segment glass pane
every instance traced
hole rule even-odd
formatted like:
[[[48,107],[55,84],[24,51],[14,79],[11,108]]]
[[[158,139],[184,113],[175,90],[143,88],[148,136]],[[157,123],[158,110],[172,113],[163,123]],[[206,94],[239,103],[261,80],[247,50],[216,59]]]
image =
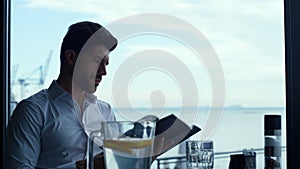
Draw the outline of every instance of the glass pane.
[[[18,102],[42,89],[48,88],[52,81],[58,77],[60,66],[60,45],[69,25],[77,21],[88,20],[97,22],[109,28],[119,39],[119,44],[116,50],[110,54],[110,63],[108,67],[108,73],[95,95],[100,99],[109,102],[115,111],[118,119],[125,119],[136,120],[148,114],[154,114],[161,118],[172,113],[178,116],[189,124],[193,123],[204,129],[198,134],[190,139],[208,138],[214,140],[215,152],[229,152],[224,160],[216,161],[215,168],[227,168],[229,163],[229,153],[234,151],[253,148],[258,149],[264,148],[264,129],[263,118],[265,114],[282,114],[282,146],[286,145],[285,127],[284,58],[284,48],[283,1],[279,0],[255,1],[219,0],[201,1],[142,1],[138,0],[128,3],[117,1],[69,1],[49,0],[43,1],[33,0],[21,1],[12,1],[11,54],[11,66],[12,104]],[[263,154],[256,157],[258,169],[263,167]],[[178,147],[162,155],[166,156],[179,155]],[[283,165],[285,168],[285,151],[283,151]]]

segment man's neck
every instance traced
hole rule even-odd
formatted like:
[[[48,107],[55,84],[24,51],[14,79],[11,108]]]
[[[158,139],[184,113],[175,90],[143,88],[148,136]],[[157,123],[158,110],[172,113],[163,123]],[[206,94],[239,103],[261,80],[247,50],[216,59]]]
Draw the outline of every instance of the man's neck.
[[[73,80],[66,78],[62,78],[60,75],[57,80],[57,84],[59,85],[67,92],[77,101],[80,106],[80,107],[83,112],[83,103],[85,92],[74,82],[71,81]]]

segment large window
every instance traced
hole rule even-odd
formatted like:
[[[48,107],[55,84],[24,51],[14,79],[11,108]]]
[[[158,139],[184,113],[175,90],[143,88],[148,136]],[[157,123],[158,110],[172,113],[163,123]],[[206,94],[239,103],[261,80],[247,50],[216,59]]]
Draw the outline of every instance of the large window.
[[[111,53],[108,73],[96,94],[98,98],[111,103],[119,119],[127,119],[134,120],[151,113],[161,117],[167,114],[173,113],[190,123],[195,123],[209,133],[208,138],[215,141],[215,152],[231,151],[254,148],[263,148],[263,115],[268,114],[282,114],[282,146],[286,145],[285,89],[284,54],[284,6],[282,0],[262,1],[227,1],[221,2],[216,0],[187,2],[180,1],[164,2],[133,1],[129,4],[123,4],[118,1],[85,1],[71,2],[26,0],[28,1],[13,1],[11,11],[11,91],[12,105],[42,89],[48,87],[53,79],[57,78],[59,71],[59,59],[60,45],[69,25],[77,21],[88,20],[98,22],[112,30],[120,39],[120,43],[116,51]],[[221,106],[212,128],[206,128],[212,113],[213,106]],[[170,156],[179,152],[176,147],[163,155]],[[263,167],[262,156],[258,156],[258,169]],[[125,95],[118,97],[117,91],[126,90]],[[191,139],[201,139],[203,131],[196,135]],[[227,165],[229,161],[222,161],[218,166]],[[134,25],[144,26],[140,29],[135,29]],[[193,36],[193,31],[198,32],[200,36]],[[167,8],[160,4],[169,4]],[[213,105],[215,99],[219,105]],[[140,69],[137,65],[143,65]],[[282,161],[285,162],[285,154]]]

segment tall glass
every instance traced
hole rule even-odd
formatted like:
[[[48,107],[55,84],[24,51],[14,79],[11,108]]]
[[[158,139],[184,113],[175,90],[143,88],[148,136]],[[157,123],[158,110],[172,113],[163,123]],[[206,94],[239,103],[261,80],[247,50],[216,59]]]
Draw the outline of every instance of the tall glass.
[[[156,124],[155,122],[145,121],[134,122],[128,121],[115,121],[113,122],[105,122],[101,123],[101,130],[93,132],[91,135],[92,141],[96,143],[103,144],[105,165],[106,169],[149,169],[152,161],[154,140]],[[92,146],[90,149],[91,150],[95,149]],[[88,160],[91,162],[94,160]],[[89,165],[93,167],[93,164]]]
[[[212,169],[214,165],[214,158],[213,141],[211,140],[200,141],[196,140],[191,140],[193,141],[187,141],[186,144],[186,160],[187,168],[190,169]]]

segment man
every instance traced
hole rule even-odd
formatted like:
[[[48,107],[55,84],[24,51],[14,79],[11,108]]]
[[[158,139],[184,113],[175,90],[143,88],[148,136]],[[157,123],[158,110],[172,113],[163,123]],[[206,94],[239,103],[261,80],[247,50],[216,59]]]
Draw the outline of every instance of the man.
[[[88,109],[92,109],[99,113],[100,120],[113,121],[115,117],[109,104],[99,100],[93,95],[102,79],[107,73],[106,68],[109,62],[109,52],[115,49],[117,45],[117,39],[108,31],[103,27],[96,23],[86,21],[76,23],[70,26],[67,33],[64,38],[61,46],[60,59],[61,62],[60,73],[57,79],[53,81],[49,88],[41,91],[28,98],[21,101],[17,106],[8,125],[7,132],[7,155],[6,159],[7,169],[24,168],[34,169],[35,168],[76,168],[76,161],[82,160],[86,158],[89,129],[85,125],[85,113]]]

